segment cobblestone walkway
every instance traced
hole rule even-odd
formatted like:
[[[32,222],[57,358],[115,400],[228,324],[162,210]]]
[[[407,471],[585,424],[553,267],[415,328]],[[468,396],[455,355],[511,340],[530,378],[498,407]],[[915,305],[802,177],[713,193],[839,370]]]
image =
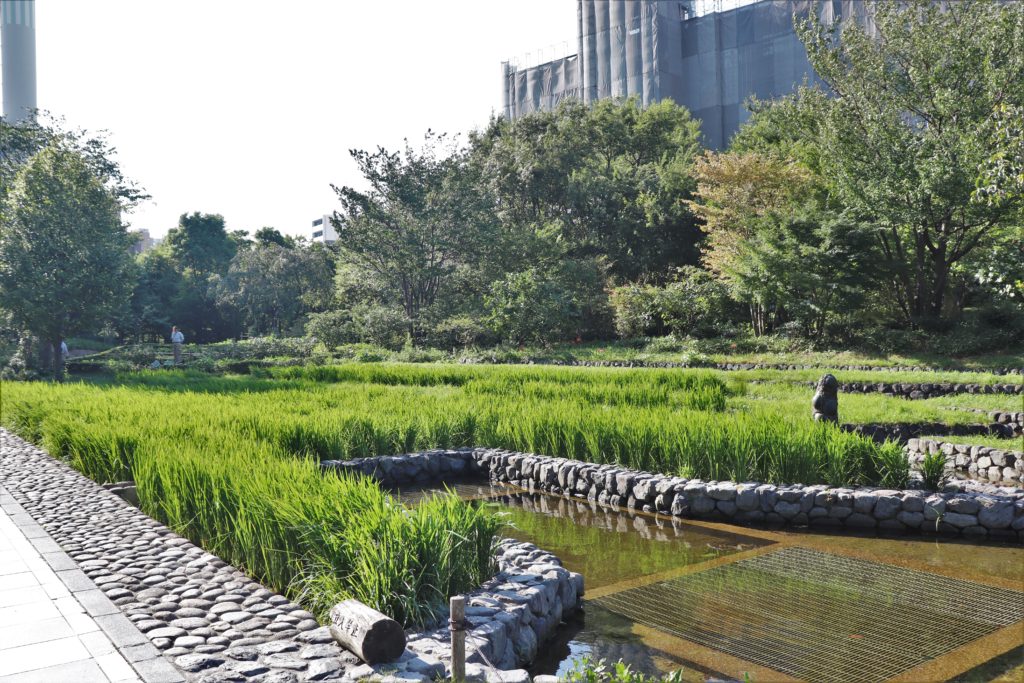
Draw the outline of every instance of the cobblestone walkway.
[[[319,627],[312,615],[282,596],[272,592],[222,560],[196,546],[34,446],[0,428],[0,483],[8,492],[4,498],[31,527],[29,534],[44,532],[49,543],[33,544],[45,559],[52,552],[64,551],[65,563],[52,568],[78,599],[112,641],[126,643],[122,653],[139,677],[150,683],[192,680],[216,683],[223,681],[258,681],[264,683],[289,683],[308,680],[341,680],[358,664],[353,655],[339,648],[325,628]],[[63,614],[48,596],[32,610],[13,610],[3,624],[27,633],[31,621],[47,613],[55,619]],[[0,669],[37,657],[37,667],[55,663],[49,650],[34,655],[27,649],[24,656],[14,658],[0,650]],[[78,654],[93,652],[74,630],[67,637],[80,642]],[[111,674],[99,664],[105,682],[118,674],[111,662]],[[35,598],[43,594],[51,581],[34,590]],[[64,680],[94,680],[72,674]],[[8,644],[4,630],[0,632],[0,643]],[[39,680],[59,681],[62,677]]]

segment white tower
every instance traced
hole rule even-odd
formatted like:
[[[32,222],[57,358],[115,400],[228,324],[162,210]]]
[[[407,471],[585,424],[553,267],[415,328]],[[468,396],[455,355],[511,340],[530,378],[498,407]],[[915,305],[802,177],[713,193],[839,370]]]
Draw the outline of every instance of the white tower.
[[[2,53],[2,84],[3,116],[10,123],[15,123],[31,117],[37,107],[35,29],[35,0],[0,0],[0,49]]]

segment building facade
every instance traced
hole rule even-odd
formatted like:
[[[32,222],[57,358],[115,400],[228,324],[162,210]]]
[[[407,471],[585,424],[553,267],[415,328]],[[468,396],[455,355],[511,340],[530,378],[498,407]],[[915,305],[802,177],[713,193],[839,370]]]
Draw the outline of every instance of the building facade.
[[[311,242],[329,245],[334,243],[338,240],[338,236],[331,222],[331,214],[326,214],[312,221]]]
[[[807,17],[814,11],[818,20],[827,23],[852,17],[863,21],[869,17],[871,0],[578,0],[578,54],[521,70],[503,63],[503,111],[508,119],[532,112],[553,109],[563,99],[574,98],[590,103],[601,99],[636,96],[645,106],[668,98],[685,107],[701,122],[706,145],[721,150],[749,115],[744,105],[752,95],[764,100],[792,93],[799,85],[817,81],[795,29],[793,17]]]
[[[16,123],[32,116],[37,106],[35,26],[35,0],[0,0],[0,58],[2,62],[2,113],[7,122]]]

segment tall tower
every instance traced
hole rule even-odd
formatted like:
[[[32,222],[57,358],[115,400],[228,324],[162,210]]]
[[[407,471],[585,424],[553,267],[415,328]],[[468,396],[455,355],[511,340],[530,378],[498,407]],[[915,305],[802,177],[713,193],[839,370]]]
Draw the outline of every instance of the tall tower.
[[[0,49],[2,53],[2,85],[3,115],[8,122],[17,122],[31,117],[37,106],[35,28],[35,0],[0,0]]]

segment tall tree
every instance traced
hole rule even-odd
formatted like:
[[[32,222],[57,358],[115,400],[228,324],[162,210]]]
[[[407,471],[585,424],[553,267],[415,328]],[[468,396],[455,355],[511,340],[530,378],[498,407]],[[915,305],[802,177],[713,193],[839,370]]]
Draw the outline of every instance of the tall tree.
[[[123,304],[130,291],[131,260],[128,249],[132,241],[121,221],[122,202],[82,154],[57,138],[29,159],[18,172],[0,210],[0,306],[10,312],[16,324],[36,334],[54,349],[54,375],[58,380],[63,378],[63,363],[59,351],[63,340],[69,335],[97,329],[105,317]]]
[[[670,266],[697,262],[700,233],[693,216],[684,203],[695,186],[689,170],[699,150],[699,123],[683,108],[667,100],[643,109],[635,99],[602,101],[591,107],[568,99],[554,111],[535,113],[513,121],[494,119],[485,131],[472,136],[473,157],[494,200],[495,212],[508,232],[524,236],[524,244],[531,246],[531,235],[540,229],[552,232],[569,247],[573,257],[598,256],[608,260],[613,274],[630,279],[653,273],[667,273]]]
[[[886,262],[893,297],[910,323],[939,319],[946,311],[953,267],[977,250],[1000,238],[1020,220],[1020,201],[971,202],[978,176],[996,152],[988,124],[999,106],[1024,104],[1024,4],[977,0],[936,4],[930,0],[909,0],[898,3],[873,3],[871,22],[850,21],[841,25],[824,26],[812,18],[801,22],[798,28],[812,65],[835,97],[811,99],[819,117],[822,170],[843,203],[877,225],[875,237]]]
[[[227,272],[232,259],[246,240],[246,233],[242,231],[227,232],[223,216],[194,212],[190,214],[182,214],[177,227],[170,230],[164,244],[180,275],[178,290],[173,301],[173,322],[184,330],[194,340],[204,342],[218,341],[241,334],[239,313],[217,303],[216,284]]]
[[[478,204],[474,188],[465,179],[464,152],[449,144],[445,136],[428,132],[423,148],[417,151],[408,145],[400,152],[351,150],[351,154],[369,186],[369,191],[333,186],[342,208],[332,219],[340,236],[340,263],[364,269],[387,284],[400,302],[409,323],[409,332],[417,339],[423,334],[421,319],[451,284],[458,265],[474,260],[482,247],[482,234],[487,221],[477,220]]]
[[[237,243],[226,230],[223,217],[219,215],[195,213],[180,215],[178,226],[169,231],[166,240],[173,256],[183,270],[190,270],[201,277],[225,272],[237,249]]]
[[[305,314],[324,310],[331,296],[334,275],[332,254],[320,245],[301,248],[281,246],[274,241],[239,251],[232,260],[227,275],[218,281],[217,292],[218,302],[241,311],[249,328],[258,334],[269,333],[288,334]]]

